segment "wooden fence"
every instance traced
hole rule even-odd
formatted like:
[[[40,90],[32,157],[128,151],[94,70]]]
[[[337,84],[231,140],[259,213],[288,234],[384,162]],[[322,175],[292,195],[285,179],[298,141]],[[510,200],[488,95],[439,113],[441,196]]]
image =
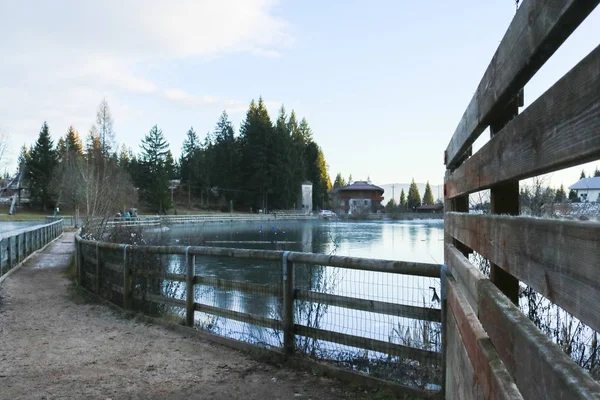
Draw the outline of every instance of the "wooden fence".
[[[257,250],[188,246],[133,246],[84,240],[77,236],[77,261],[80,284],[87,289],[102,296],[127,310],[141,311],[139,306],[147,302],[171,306],[182,310],[186,325],[190,327],[197,326],[195,314],[201,312],[262,327],[282,333],[281,353],[290,356],[297,353],[296,342],[299,336],[341,345],[346,349],[356,348],[383,354],[390,358],[400,357],[415,366],[415,362],[424,368],[441,370],[441,352],[433,350],[324,329],[317,326],[308,326],[295,319],[297,302],[311,302],[338,307],[342,309],[364,311],[393,317],[437,323],[441,323],[441,309],[437,309],[340,295],[318,291],[298,288],[295,281],[299,269],[312,265],[336,267],[351,270],[381,272],[439,279],[441,266],[434,264],[379,260],[285,251]],[[199,256],[219,257],[228,259],[257,260],[278,263],[281,276],[279,284],[272,285],[236,280],[229,280],[198,274],[196,260]],[[195,296],[197,285],[245,293],[276,297],[281,305],[281,315],[263,316],[200,303]],[[138,294],[136,281],[141,275],[166,282],[176,282],[185,287],[181,297],[166,295],[163,290],[153,293]],[[184,273],[165,273],[165,268],[158,265],[145,269],[136,264],[136,255],[158,255],[169,256],[172,263],[173,255],[185,261]],[[400,392],[427,397],[439,394],[439,390],[433,389],[429,386],[422,388],[394,385]],[[104,289],[109,274],[118,277],[110,283],[109,294]],[[441,387],[441,375],[437,373],[440,381],[436,383]]]
[[[51,223],[24,228],[3,234],[0,238],[0,279],[21,262],[30,255],[44,246],[62,234],[63,224],[61,219]]]
[[[593,329],[600,330],[600,276],[596,273],[600,262],[600,224],[576,221],[547,220],[519,217],[519,180],[600,159],[600,45],[521,113],[524,86],[600,2],[593,0],[527,0],[522,3],[491,61],[444,154],[447,170],[445,180],[445,260],[449,274],[444,284],[443,316],[447,398],[467,399],[480,398],[570,399],[600,398],[600,386],[544,335],[518,310],[519,280],[528,285]],[[469,194],[490,188],[491,215],[469,215]],[[467,259],[474,251],[491,262],[490,277],[485,276]],[[491,135],[489,142],[473,155],[470,147],[488,127]]]

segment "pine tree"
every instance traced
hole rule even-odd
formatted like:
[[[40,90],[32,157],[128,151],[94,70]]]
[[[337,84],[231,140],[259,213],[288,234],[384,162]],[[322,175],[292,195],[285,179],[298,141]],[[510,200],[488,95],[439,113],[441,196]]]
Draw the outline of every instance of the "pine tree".
[[[579,198],[576,191],[572,189],[569,192],[568,199],[573,202],[579,202]]]
[[[560,203],[564,202],[566,199],[566,192],[562,183],[560,187],[556,192],[554,201]]]
[[[300,186],[295,187],[294,170],[290,161],[293,151],[293,140],[289,128],[289,121],[283,104],[279,111],[278,117],[274,127],[271,145],[269,149],[269,160],[270,172],[272,184],[270,189],[271,203],[271,208],[286,209],[290,209],[296,200],[296,193]]]
[[[265,209],[269,206],[269,188],[272,184],[269,165],[269,149],[273,135],[273,127],[265,105],[261,96],[257,104],[253,99],[247,112],[246,117],[240,128],[240,137],[242,153],[241,162],[244,167],[242,175],[244,188],[249,195],[247,202],[248,206]]]
[[[29,152],[25,144],[21,148],[17,161],[17,168],[20,170],[25,163],[26,165],[28,158],[29,160]]]
[[[407,206],[407,201],[405,193],[403,189],[401,191],[399,207],[402,209],[400,210],[406,210]]]
[[[409,210],[413,210],[417,207],[421,205],[421,197],[417,186],[413,177],[413,179],[409,188],[407,202],[407,206]]]
[[[333,188],[338,188],[346,186],[346,182],[341,173],[337,173],[337,174],[334,181]]]
[[[427,182],[423,198],[423,205],[433,205],[434,203],[434,201],[432,191],[428,180]]]
[[[237,189],[241,183],[238,178],[240,168],[239,164],[240,160],[239,144],[235,136],[235,131],[227,113],[224,110],[217,123],[214,134],[214,145],[208,149],[214,153],[209,156],[213,165],[212,184],[218,187],[228,189]],[[228,200],[233,199],[236,192],[227,191],[222,194]]]
[[[580,176],[580,179],[585,179],[586,177],[585,172],[583,169]]]
[[[600,170],[597,166],[594,173],[594,177],[600,177]]]
[[[392,213],[396,211],[397,207],[398,207],[394,198],[391,198],[391,200],[389,200],[385,207],[386,212],[388,213]]]
[[[27,176],[30,186],[31,197],[34,202],[42,206],[44,212],[48,206],[54,209],[54,194],[51,184],[58,162],[57,155],[49,132],[49,128],[46,122],[44,122],[40,131],[39,136],[33,148],[30,153],[28,160]]]
[[[161,130],[155,125],[144,138],[142,142],[141,164],[144,177],[140,188],[142,189],[142,198],[152,206],[157,207],[159,211],[170,208],[171,204],[169,186],[168,155],[169,155],[168,144]]]

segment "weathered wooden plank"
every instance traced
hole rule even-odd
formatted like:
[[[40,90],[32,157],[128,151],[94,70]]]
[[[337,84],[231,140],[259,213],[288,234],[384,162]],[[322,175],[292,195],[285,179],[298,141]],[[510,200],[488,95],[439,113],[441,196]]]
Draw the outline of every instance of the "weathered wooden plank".
[[[482,325],[489,336],[506,367],[513,377],[524,398],[529,399],[600,399],[600,385],[595,381],[573,361],[557,346],[553,343],[505,296],[490,281],[482,280],[479,284],[479,317]]]
[[[303,264],[324,265],[352,269],[394,273],[408,275],[430,277],[439,278],[441,265],[435,264],[403,261],[381,260],[354,257],[336,256],[310,253],[290,252],[288,259],[297,264]]]
[[[477,376],[468,356],[463,340],[458,329],[454,315],[451,309],[447,309],[448,311],[446,333],[447,331],[447,345],[445,383],[445,399],[477,400],[484,399],[481,386],[478,381]]]
[[[136,300],[137,299],[153,302],[154,303],[167,305],[177,307],[186,308],[186,300],[177,299],[160,295],[151,294],[147,293],[142,296],[136,296]]]
[[[265,327],[277,330],[282,330],[282,321],[270,318],[255,315],[211,306],[198,303],[194,303],[194,309],[197,311],[203,312],[230,319],[251,324]],[[184,306],[185,308],[185,301]]]
[[[600,46],[594,50],[575,67],[525,110],[506,125],[504,129],[496,135],[477,152],[452,173],[448,174],[446,181],[446,194],[449,198],[480,190],[511,180],[518,180],[595,160],[600,158]]]
[[[475,266],[460,252],[451,244],[446,244],[444,249],[445,261],[454,277],[462,286],[464,289],[466,298],[471,306],[476,313],[478,309],[477,290],[477,282],[482,279],[487,279],[480,270]]]
[[[441,322],[441,311],[437,309],[405,305],[364,299],[355,298],[311,291],[296,289],[296,300],[308,301],[346,308],[377,313],[429,321]]]
[[[448,282],[448,306],[452,311],[455,323],[458,330],[478,383],[485,399],[517,399],[522,398],[511,376],[502,362],[491,341],[478,320],[477,316],[455,281],[449,277]],[[471,379],[471,377],[455,376],[459,380]]]
[[[194,283],[213,287],[226,290],[235,290],[250,293],[280,297],[282,296],[282,290],[281,286],[277,286],[257,284],[239,281],[234,281],[222,279],[214,277],[195,276]]]
[[[490,123],[492,116],[518,94],[518,93],[568,37],[593,10],[599,4],[598,0],[528,0],[521,5],[496,51],[445,152],[446,165],[451,169],[455,168],[462,155],[473,143]]]
[[[371,350],[395,356],[398,356],[430,364],[439,364],[441,357],[441,353],[433,351],[425,350],[373,339],[351,335],[296,324],[295,327],[296,334],[308,337],[340,344],[353,347]]]
[[[600,301],[597,301],[600,291],[600,280],[597,269],[600,264],[600,223],[518,217],[448,213],[445,228],[453,236],[516,277],[596,330],[600,330]]]
[[[364,270],[430,277],[439,277],[440,265],[437,264],[362,258],[295,252],[289,252],[289,260],[296,263],[303,264],[322,265],[353,269]],[[151,254],[183,255],[188,254],[199,256],[207,256],[274,261],[281,261],[284,251],[240,249],[196,246],[189,247],[185,246],[127,246],[127,252],[144,252]],[[103,242],[98,244],[99,247],[114,250],[123,250],[126,245],[120,244]],[[79,242],[85,245],[96,246],[96,242],[85,240],[77,237]]]

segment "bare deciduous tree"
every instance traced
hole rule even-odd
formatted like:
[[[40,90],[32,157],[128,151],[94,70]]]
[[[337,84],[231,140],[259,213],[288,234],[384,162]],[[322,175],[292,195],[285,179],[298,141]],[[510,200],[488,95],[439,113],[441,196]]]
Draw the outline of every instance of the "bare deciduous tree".
[[[113,129],[113,121],[111,112],[106,99],[103,99],[99,106],[98,106],[96,118],[96,126],[95,128],[99,136],[102,154],[106,156],[108,155],[115,144],[115,135]]]

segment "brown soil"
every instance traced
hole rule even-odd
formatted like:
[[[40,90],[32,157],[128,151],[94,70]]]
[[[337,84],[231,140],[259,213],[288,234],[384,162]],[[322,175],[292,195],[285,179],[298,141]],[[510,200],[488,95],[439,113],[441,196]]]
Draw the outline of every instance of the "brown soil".
[[[32,256],[21,269],[6,279],[0,288],[0,399],[272,399],[347,399],[370,398],[371,393],[343,386],[339,382],[313,376],[304,372],[262,364],[237,351],[123,316],[102,304],[74,301],[72,284],[62,271],[69,264],[73,249],[73,233],[66,233],[43,251]]]

